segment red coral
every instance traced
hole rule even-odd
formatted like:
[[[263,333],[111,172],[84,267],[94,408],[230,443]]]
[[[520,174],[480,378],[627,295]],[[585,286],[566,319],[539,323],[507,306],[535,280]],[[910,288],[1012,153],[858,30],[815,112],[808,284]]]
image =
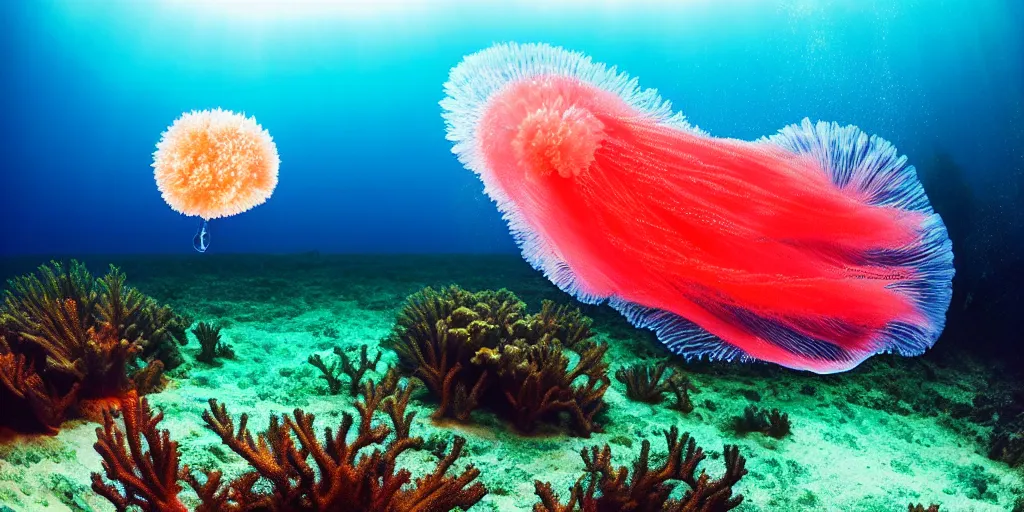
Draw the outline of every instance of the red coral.
[[[573,485],[568,502],[563,505],[549,483],[534,482],[539,501],[534,507],[534,512],[586,512],[635,510],[685,512],[723,512],[737,507],[743,500],[742,495],[733,496],[732,487],[746,474],[745,463],[736,446],[726,445],[724,452],[726,472],[722,478],[713,481],[703,470],[697,475],[697,467],[706,456],[687,432],[680,438],[678,429],[674,427],[665,433],[668,454],[663,465],[652,469],[649,465],[651,443],[645,439],[639,458],[633,464],[632,477],[626,467],[614,468],[611,461],[611,450],[607,444],[600,450],[597,446],[581,451],[586,473]],[[680,499],[670,499],[677,481],[685,483],[689,488]]]
[[[182,488],[178,482],[179,462],[176,442],[170,440],[168,430],[158,430],[157,426],[164,416],[162,412],[154,413],[145,399],[140,400],[137,394],[132,390],[121,403],[124,432],[116,427],[113,410],[104,410],[104,427],[96,429],[98,441],[93,446],[103,458],[103,468],[107,478],[120,484],[121,489],[104,481],[99,473],[92,473],[92,489],[112,502],[118,511],[126,511],[130,507],[137,507],[145,511],[184,512],[188,509],[176,497]],[[143,448],[143,438],[148,450]]]
[[[471,466],[456,475],[447,474],[461,455],[466,440],[456,437],[451,451],[440,459],[434,471],[412,481],[412,474],[395,463],[401,453],[422,447],[422,438],[408,436],[414,413],[405,413],[411,393],[409,386],[399,386],[397,372],[390,371],[380,383],[366,382],[363,398],[355,403],[360,421],[346,411],[336,432],[326,428],[321,442],[314,433],[314,416],[296,408],[291,416],[271,416],[267,430],[254,436],[248,429],[248,415],[240,415],[237,426],[224,406],[211,399],[210,408],[203,416],[208,428],[218,434],[224,443],[252,466],[253,470],[225,483],[220,471],[206,471],[202,481],[186,467],[178,471],[177,445],[156,427],[163,414],[154,415],[144,400],[140,402],[134,392],[124,406],[126,434],[118,430],[109,411],[105,414],[104,429],[97,429],[96,449],[103,457],[107,477],[122,484],[124,495],[113,485],[104,483],[100,474],[93,474],[93,488],[121,510],[133,505],[145,511],[184,511],[176,496],[181,489],[180,479],[192,486],[200,500],[197,512],[376,510],[399,512],[425,511],[440,512],[457,508],[468,509],[482,498],[487,490],[476,480],[480,471]],[[392,419],[392,428],[384,424],[373,425],[374,414],[381,409]],[[146,439],[150,452],[142,451],[141,438]],[[257,485],[264,480],[269,486]]]
[[[68,408],[76,402],[79,388],[77,384],[73,384],[68,392],[62,393],[51,386],[47,386],[23,354],[0,353],[0,401],[9,405],[14,410],[29,410],[41,429],[48,434],[56,434]],[[4,344],[0,342],[0,352],[2,352]]]
[[[366,397],[356,402],[359,420],[355,436],[349,435],[356,423],[352,415],[345,412],[335,435],[328,427],[322,442],[317,439],[314,430],[314,416],[296,408],[291,417],[271,416],[269,428],[254,438],[247,428],[248,415],[241,415],[237,429],[225,407],[211,400],[211,410],[203,415],[207,426],[219,435],[225,444],[253,466],[255,472],[244,475],[228,485],[228,492],[211,485],[200,486],[195,479],[189,481],[203,500],[216,501],[220,510],[253,510],[253,505],[266,510],[303,510],[318,511],[347,509],[358,510],[450,510],[456,507],[468,508],[481,499],[486,491],[481,483],[471,484],[480,472],[471,466],[455,477],[445,475],[461,454],[465,441],[457,436],[450,453],[441,460],[434,472],[417,479],[412,487],[404,488],[412,479],[409,470],[397,468],[396,459],[401,453],[422,447],[423,438],[407,436],[412,414],[403,416],[410,394],[402,389],[397,395],[385,393],[394,390],[386,378],[382,385],[366,384]],[[372,424],[374,413],[381,408],[389,412],[394,427]],[[260,476],[269,481],[272,489],[269,493],[256,490],[252,487]],[[219,474],[207,475],[207,483],[220,478]],[[363,450],[375,445],[381,446],[367,453]]]

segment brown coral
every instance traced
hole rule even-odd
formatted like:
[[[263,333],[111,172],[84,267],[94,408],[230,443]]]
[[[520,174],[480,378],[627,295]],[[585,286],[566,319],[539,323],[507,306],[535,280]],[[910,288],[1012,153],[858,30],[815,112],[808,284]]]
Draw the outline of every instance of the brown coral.
[[[528,316],[524,304],[508,290],[472,292],[454,286],[438,291],[427,288],[409,298],[387,343],[397,353],[402,371],[423,381],[429,393],[440,401],[432,417],[447,417],[466,422],[477,405],[487,404],[510,417],[519,429],[530,432],[541,422],[567,415],[574,432],[585,436],[599,428],[594,418],[604,407],[603,395],[609,384],[604,356],[608,346],[591,341],[590,321],[575,309],[545,301],[540,312]],[[577,352],[580,360],[573,366],[565,349]]]
[[[234,358],[234,352],[232,347],[227,343],[222,341],[220,334],[221,328],[206,322],[199,322],[192,331],[200,345],[200,351],[196,357],[198,361],[209,364],[214,364],[217,358]]]
[[[759,432],[775,438],[780,439],[789,434],[791,430],[791,424],[788,414],[780,412],[778,409],[762,409],[753,405],[749,405],[744,410],[744,416],[734,418],[734,428],[738,433]]]
[[[339,357],[331,365],[327,364],[319,354],[313,354],[308,357],[307,361],[322,372],[321,377],[327,381],[329,394],[335,395],[340,392],[342,385],[341,374],[349,376],[349,394],[354,397],[358,395],[362,387],[362,380],[367,371],[375,371],[383,355],[379,350],[373,359],[368,358],[368,345],[361,345],[359,360],[357,364],[339,347],[334,347],[334,353]]]
[[[657,365],[651,366],[641,363],[628,367],[623,367],[616,371],[616,379],[625,384],[627,397],[633,400],[648,403],[660,403],[663,398],[663,393],[672,389],[671,382],[674,374],[670,371],[666,376],[667,363],[660,361]]]
[[[124,274],[112,265],[109,274],[96,281],[83,265],[73,261],[68,267],[56,262],[40,267],[38,274],[22,276],[11,280],[0,311],[0,369],[4,370],[0,383],[0,399],[13,404],[12,413],[0,418],[0,422],[21,430],[40,430],[52,433],[80,400],[93,401],[119,397],[141,384],[150,389],[160,387],[163,364],[156,360],[141,363],[140,356],[158,340],[165,340],[182,322],[167,309],[158,307],[152,299],[124,285]]]
[[[726,473],[719,479],[713,480],[702,470],[697,474],[697,467],[706,457],[704,452],[686,432],[680,438],[678,428],[672,427],[665,435],[668,453],[660,467],[650,468],[650,441],[644,440],[639,458],[634,462],[632,473],[625,467],[614,468],[611,461],[611,448],[606,444],[602,449],[595,446],[581,451],[586,473],[572,487],[568,501],[564,505],[549,483],[535,481],[535,489],[540,501],[534,507],[533,512],[648,511],[699,512],[718,512],[731,510],[743,502],[743,495],[733,495],[732,487],[746,474],[745,463],[736,446],[726,445],[724,451]],[[670,499],[678,482],[684,483],[690,488],[678,499]]]
[[[396,459],[405,451],[422,448],[423,439],[408,436],[414,414],[405,412],[411,395],[409,385],[400,385],[397,372],[389,371],[380,382],[366,382],[362,398],[356,402],[358,425],[354,416],[346,411],[337,430],[324,429],[322,442],[314,432],[314,416],[297,409],[289,416],[271,415],[267,430],[253,436],[248,427],[248,415],[242,413],[237,423],[224,406],[211,398],[210,409],[203,416],[208,428],[218,434],[226,445],[250,464],[254,469],[227,483],[219,471],[205,471],[201,479],[186,466],[178,472],[176,444],[156,427],[163,414],[153,414],[144,401],[125,405],[125,434],[118,430],[109,412],[103,429],[98,431],[97,449],[103,456],[107,478],[122,484],[124,494],[94,473],[94,488],[122,510],[124,505],[134,505],[145,511],[181,510],[176,497],[182,479],[199,495],[198,512],[370,510],[441,512],[457,508],[468,509],[485,496],[486,488],[476,480],[480,471],[469,465],[460,474],[447,474],[462,453],[466,440],[456,437],[449,452],[439,460],[434,471],[413,480],[410,471],[398,467]],[[377,412],[384,411],[392,420],[392,426],[372,423]],[[150,452],[141,449],[141,438],[145,439]]]

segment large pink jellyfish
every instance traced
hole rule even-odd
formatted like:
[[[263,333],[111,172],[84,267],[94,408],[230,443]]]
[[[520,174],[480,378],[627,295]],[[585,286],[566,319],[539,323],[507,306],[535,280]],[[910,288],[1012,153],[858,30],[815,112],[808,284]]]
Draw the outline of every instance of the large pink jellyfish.
[[[541,44],[503,44],[469,56],[451,71],[442,105],[449,136],[459,160],[481,177],[486,193],[497,203],[526,259],[563,290],[588,303],[607,301],[637,326],[651,328],[669,349],[686,357],[771,361],[788,367],[826,373],[848,370],[875,353],[919,354],[932,345],[943,329],[953,273],[951,245],[940,217],[934,213],[912,167],[887,141],[866,135],[856,127],[805,121],[753,142],[711,136],[689,124],[651,89],[640,89],[636,81],[580,54]]]

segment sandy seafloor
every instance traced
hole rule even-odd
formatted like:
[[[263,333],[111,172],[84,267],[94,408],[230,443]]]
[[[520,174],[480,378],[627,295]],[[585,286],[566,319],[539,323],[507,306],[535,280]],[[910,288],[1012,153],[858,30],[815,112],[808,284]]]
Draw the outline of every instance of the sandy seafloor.
[[[468,453],[456,466],[474,463],[490,492],[474,510],[528,511],[535,502],[533,479],[551,480],[564,496],[583,468],[579,449],[609,442],[617,465],[631,466],[644,438],[652,439],[655,452],[665,449],[661,431],[673,425],[691,433],[710,455],[703,465],[715,477],[722,472],[722,443],[739,443],[750,473],[734,488],[746,497],[740,511],[838,510],[847,511],[905,511],[907,502],[939,503],[942,511],[1009,511],[1024,492],[1024,474],[985,457],[986,429],[948,414],[955,405],[969,404],[977,390],[996,385],[986,363],[962,356],[907,359],[886,356],[873,358],[854,371],[831,376],[781,370],[769,365],[689,365],[679,358],[672,359],[695,383],[694,412],[686,416],[662,404],[654,406],[627,400],[622,383],[612,378],[604,429],[587,440],[550,431],[525,438],[489,413],[476,412],[469,426],[436,426],[427,418],[432,408],[421,390],[413,398],[414,434],[427,439],[457,433],[468,438]],[[266,428],[268,413],[287,413],[298,407],[316,414],[318,427],[336,426],[342,411],[354,410],[348,394],[331,396],[307,358],[314,351],[328,356],[335,345],[355,354],[361,344],[375,346],[389,331],[406,296],[424,287],[457,283],[470,290],[510,288],[536,311],[542,298],[569,300],[516,256],[306,256],[200,256],[85,259],[96,274],[113,261],[128,273],[128,283],[196,318],[224,326],[223,337],[238,355],[217,368],[194,362],[198,344],[193,337],[185,349],[186,365],[173,372],[171,385],[149,399],[167,415],[162,424],[180,444],[182,463],[195,467],[218,467],[233,476],[248,467],[203,426],[201,415],[211,397],[223,402],[233,414],[251,413],[250,427],[256,431]],[[69,421],[56,437],[8,440],[0,454],[0,511],[113,510],[109,503],[89,490],[89,474],[100,469],[100,458],[93,449],[96,423]],[[609,342],[610,373],[624,364],[671,357],[648,333],[633,329],[606,307],[588,307],[599,340]],[[757,434],[736,436],[730,423],[750,402],[790,413],[793,433],[780,441]],[[418,476],[434,466],[434,457],[422,450],[399,459]],[[34,269],[43,259],[2,260],[4,277]],[[394,354],[385,351],[384,362],[394,362]]]

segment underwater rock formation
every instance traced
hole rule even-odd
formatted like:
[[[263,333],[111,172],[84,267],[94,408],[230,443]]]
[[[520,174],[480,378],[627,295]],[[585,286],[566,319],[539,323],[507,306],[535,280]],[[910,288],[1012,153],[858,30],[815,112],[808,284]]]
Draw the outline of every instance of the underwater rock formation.
[[[98,430],[96,448],[104,460],[103,467],[107,479],[120,485],[105,482],[101,474],[93,473],[93,488],[123,511],[129,504],[147,512],[187,510],[177,496],[183,480],[198,494],[200,504],[196,512],[247,511],[324,511],[335,510],[444,511],[470,508],[487,493],[482,483],[474,482],[480,471],[470,465],[456,475],[447,474],[461,455],[466,440],[456,436],[448,453],[439,459],[435,471],[412,480],[411,472],[398,466],[396,460],[403,452],[423,448],[423,438],[408,435],[414,413],[406,413],[411,387],[400,385],[397,372],[390,371],[380,382],[366,382],[362,397],[354,403],[359,415],[358,426],[352,413],[344,412],[337,430],[324,429],[322,442],[316,435],[313,415],[296,408],[291,416],[271,415],[267,430],[254,436],[248,428],[248,414],[239,416],[237,426],[225,406],[212,399],[203,417],[207,427],[220,436],[225,445],[252,465],[253,470],[225,483],[221,471],[206,470],[201,478],[187,466],[179,469],[177,443],[169,439],[168,431],[157,429],[164,414],[154,413],[146,401],[131,393],[123,403],[124,430],[117,428],[112,411],[105,412],[104,427]],[[391,426],[373,421],[377,412],[385,412],[391,420]]]
[[[509,290],[470,292],[453,285],[439,291],[427,288],[409,297],[386,344],[397,353],[401,371],[422,380],[430,394],[440,401],[433,418],[446,417],[466,421],[477,406],[485,402],[508,416],[521,431],[530,432],[542,421],[557,421],[558,416],[567,415],[573,432],[586,437],[597,428],[595,417],[604,407],[603,395],[610,384],[604,359],[607,346],[591,340],[590,321],[577,310],[545,301],[539,313],[527,315],[525,305]],[[572,367],[566,349],[576,353],[577,361]]]
[[[697,474],[697,467],[706,457],[704,452],[686,432],[680,437],[678,428],[673,426],[665,435],[668,452],[661,467],[651,468],[651,442],[644,439],[640,455],[633,465],[632,472],[624,466],[616,468],[612,465],[610,445],[605,444],[603,448],[593,447],[581,451],[586,473],[572,486],[567,503],[563,504],[548,482],[535,481],[535,490],[540,502],[534,506],[534,512],[617,511],[634,510],[692,512],[703,511],[712,512],[729,511],[743,502],[743,495],[733,495],[732,487],[746,474],[745,461],[737,446],[726,445],[723,451],[726,471],[720,479],[714,480],[702,470]],[[677,499],[670,498],[679,481],[690,487]]]
[[[73,409],[85,414],[91,407],[85,403],[120,397],[133,389],[144,393],[161,387],[163,370],[169,365],[154,357],[161,354],[176,363],[181,361],[177,342],[187,321],[135,289],[125,286],[125,275],[112,265],[107,275],[96,281],[83,264],[73,261],[67,267],[56,261],[40,267],[37,275],[26,275],[11,280],[0,313],[0,399],[6,406],[0,422],[17,430],[40,430],[53,434]]]

